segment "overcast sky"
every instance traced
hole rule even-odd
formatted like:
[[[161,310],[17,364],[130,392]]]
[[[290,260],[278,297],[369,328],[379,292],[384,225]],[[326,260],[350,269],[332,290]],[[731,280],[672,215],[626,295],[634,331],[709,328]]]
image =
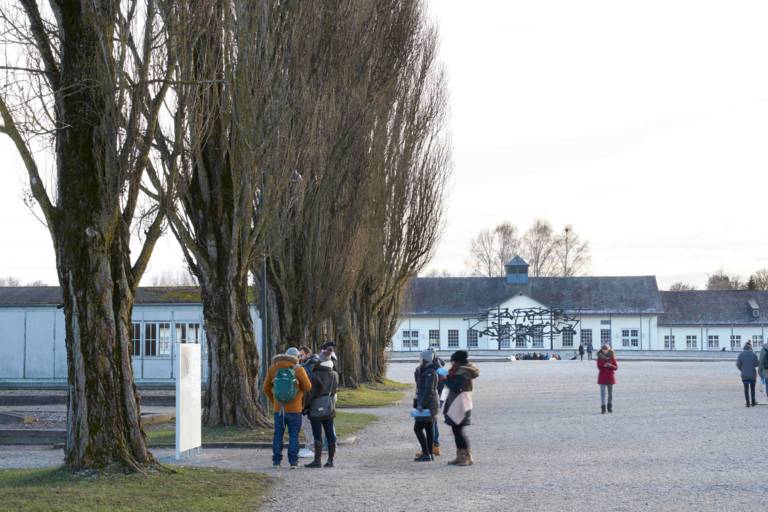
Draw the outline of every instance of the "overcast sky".
[[[507,219],[523,229],[538,217],[547,218],[557,227],[569,223],[592,244],[592,275],[656,275],[662,288],[680,279],[703,287],[707,274],[719,268],[744,276],[768,264],[768,234],[764,220],[768,205],[768,29],[768,1],[594,0],[481,1],[431,0],[431,12],[441,31],[441,54],[449,79],[454,166],[450,189],[446,229],[430,268],[462,273],[470,239],[479,231]],[[20,195],[26,180],[22,164],[6,139],[0,140],[0,219],[4,236],[0,237],[0,275],[56,283],[55,262],[49,234],[25,208]],[[181,257],[172,238],[160,242],[144,284],[155,274],[182,267]]]

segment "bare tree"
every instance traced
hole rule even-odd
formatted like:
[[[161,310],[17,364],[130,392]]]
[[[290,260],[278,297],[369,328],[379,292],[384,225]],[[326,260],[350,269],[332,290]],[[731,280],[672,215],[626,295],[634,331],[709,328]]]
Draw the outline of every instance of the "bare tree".
[[[737,290],[745,288],[745,285],[737,275],[728,275],[722,268],[709,275],[706,287],[707,290]]]
[[[152,286],[196,286],[197,284],[196,278],[186,269],[180,271],[164,270],[158,275],[153,276],[152,281]]]
[[[470,254],[466,263],[473,275],[479,275],[489,277],[496,277],[504,275],[504,265],[521,252],[521,243],[516,227],[506,220],[491,230],[482,231],[470,244]]]
[[[760,269],[750,276],[750,278],[754,284],[754,289],[759,290],[768,290],[768,269]]]
[[[21,286],[21,281],[15,277],[9,276],[8,277],[4,277],[0,278],[0,286],[5,287],[17,287]]]
[[[526,258],[529,265],[529,272],[532,277],[544,277],[556,275],[557,271],[557,262],[556,255],[557,241],[552,228],[549,222],[538,218],[526,232],[523,237],[522,242],[523,253]]]
[[[557,276],[569,277],[584,274],[590,261],[589,246],[588,242],[580,238],[571,225],[567,225],[560,236],[556,237],[555,244],[555,255],[557,262],[555,271]]]
[[[157,0],[129,1],[68,2],[52,0],[47,10],[35,0],[21,0],[0,9],[0,18],[6,43],[5,82],[0,95],[0,132],[11,138],[27,170],[30,192],[50,232],[55,250],[58,275],[64,302],[68,372],[68,405],[65,462],[70,469],[101,468],[115,463],[137,470],[154,462],[141,427],[139,399],[134,386],[130,349],[130,320],[136,287],[148,264],[150,254],[162,230],[163,216],[150,208],[140,208],[142,178],[151,154],[151,145],[172,66],[162,49],[165,43],[164,29],[157,20]],[[55,177],[44,177],[35,156],[37,150],[55,148]],[[130,260],[131,227],[139,212],[143,242],[138,258]],[[21,66],[13,56],[27,56]]]
[[[691,291],[696,290],[696,287],[693,285],[679,281],[674,283],[669,287],[669,291]]]

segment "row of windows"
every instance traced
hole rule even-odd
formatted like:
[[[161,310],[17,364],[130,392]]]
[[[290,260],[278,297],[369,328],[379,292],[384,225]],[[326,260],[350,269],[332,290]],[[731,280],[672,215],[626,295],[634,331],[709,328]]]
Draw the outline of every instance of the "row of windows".
[[[418,348],[419,344],[419,330],[402,330],[402,340],[404,348]],[[448,337],[447,339],[449,348],[459,348],[459,329],[449,329],[447,333]],[[470,348],[477,348],[479,333],[476,329],[467,329],[467,346]],[[429,346],[435,348],[440,348],[440,330],[428,330],[428,336]]]
[[[133,322],[132,327],[132,340],[131,355],[135,357],[171,357],[172,339],[175,333],[175,340],[179,343],[200,343],[202,331],[199,323],[176,323],[174,332],[171,328],[172,324],[165,322]]]

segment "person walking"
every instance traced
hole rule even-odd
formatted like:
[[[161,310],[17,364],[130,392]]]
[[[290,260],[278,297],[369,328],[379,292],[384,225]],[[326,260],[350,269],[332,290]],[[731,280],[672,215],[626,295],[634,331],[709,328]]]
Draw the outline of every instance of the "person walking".
[[[298,465],[299,435],[303,405],[304,394],[311,390],[311,383],[304,368],[299,365],[298,355],[299,351],[294,347],[290,347],[285,354],[279,354],[274,357],[263,385],[263,391],[272,403],[274,414],[273,454],[272,461],[274,467],[279,467],[282,460],[283,440],[286,426],[289,434],[288,458],[291,469],[296,469]]]
[[[309,395],[305,394],[303,411],[302,416],[302,430],[304,437],[304,443],[305,447],[299,451],[299,458],[314,458],[314,437],[310,419],[308,414],[309,400]],[[318,356],[314,354],[308,346],[303,346],[299,348],[299,361],[301,365],[305,370],[310,380],[312,379],[312,371],[320,362]]]
[[[324,467],[333,468],[337,442],[334,425],[334,419],[336,415],[334,398],[338,389],[339,379],[337,372],[333,368],[333,360],[322,361],[313,371],[311,381],[312,387],[309,393],[308,408],[308,415],[310,419],[314,438],[314,461],[304,466],[308,468],[320,468],[323,442],[323,431],[328,444],[328,458]]]
[[[592,360],[593,347],[591,342],[590,341],[587,345],[587,349],[588,360]]]
[[[616,382],[615,377],[615,373],[618,367],[613,349],[607,344],[603,344],[597,355],[598,383],[600,387],[601,405],[601,413],[612,413],[612,409],[613,387]]]
[[[584,353],[585,353],[584,346],[583,344],[580,344],[578,348],[578,353],[581,361],[583,361]]]
[[[758,369],[760,377],[762,378],[763,386],[768,398],[768,344],[763,344],[763,345],[760,351],[759,360],[759,367]]]
[[[757,376],[757,369],[760,364],[758,358],[754,352],[750,341],[747,341],[737,359],[736,364],[741,373],[741,379],[743,384],[746,407],[755,406],[757,405],[755,394],[755,387]]]
[[[460,350],[453,353],[451,357],[452,364],[445,381],[445,385],[449,391],[443,410],[446,424],[451,426],[455,441],[457,451],[456,458],[447,463],[451,465],[468,466],[474,463],[469,442],[464,431],[465,427],[471,424],[473,380],[479,376],[479,369],[470,363],[468,359],[468,351]]]
[[[439,399],[437,393],[438,376],[437,371],[437,364],[434,359],[434,351],[426,350],[420,353],[420,363],[414,374],[416,385],[416,396],[414,400],[414,431],[421,447],[421,454],[413,459],[414,461],[421,462],[434,460],[433,450],[434,440],[434,424],[439,408]]]

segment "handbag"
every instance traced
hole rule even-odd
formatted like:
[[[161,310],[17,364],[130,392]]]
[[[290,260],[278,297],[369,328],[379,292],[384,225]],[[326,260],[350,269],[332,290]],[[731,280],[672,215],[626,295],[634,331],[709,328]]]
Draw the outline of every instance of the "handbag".
[[[331,417],[335,411],[335,406],[334,401],[328,393],[317,397],[312,400],[309,410],[309,417],[312,419],[322,419]]]

